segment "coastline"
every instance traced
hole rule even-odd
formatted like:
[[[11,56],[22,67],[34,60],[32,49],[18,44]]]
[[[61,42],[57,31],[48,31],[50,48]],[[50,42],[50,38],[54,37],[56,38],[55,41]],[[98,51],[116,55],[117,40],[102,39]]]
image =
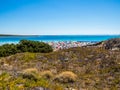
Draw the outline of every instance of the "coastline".
[[[67,49],[73,47],[80,47],[90,45],[103,41],[113,38],[120,38],[120,35],[6,35],[4,34],[3,36],[3,33],[1,37],[0,35],[0,45],[7,44],[16,44],[20,42],[20,40],[30,40],[35,41],[44,42],[50,45],[55,51],[58,50],[63,49]]]
[[[90,45],[92,45],[98,42],[87,42],[73,41],[59,41],[57,42],[45,42],[48,44],[51,46],[52,46],[53,50],[55,51],[59,50],[72,48],[75,47],[80,47]]]
[[[97,43],[98,42],[92,42],[88,41],[90,42],[84,41],[52,41],[46,42],[48,41],[41,41],[48,44],[53,48],[54,52],[55,51],[63,49],[68,49],[74,47],[80,47],[90,45]],[[0,43],[0,46],[6,44],[18,44],[19,42],[18,41],[14,41],[14,42],[9,41],[7,42]]]

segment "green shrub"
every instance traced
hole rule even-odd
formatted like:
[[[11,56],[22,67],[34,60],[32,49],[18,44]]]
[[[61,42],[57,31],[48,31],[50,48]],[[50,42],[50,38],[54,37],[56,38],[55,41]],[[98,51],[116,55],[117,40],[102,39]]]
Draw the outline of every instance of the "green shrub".
[[[31,61],[31,60],[35,59],[36,55],[35,57],[35,53],[31,53],[28,52],[24,53],[24,54],[22,59],[27,62]]]
[[[0,76],[0,90],[7,90],[7,86],[9,83],[9,81],[11,77],[8,73],[2,73]]]
[[[14,54],[18,52],[17,46],[13,44],[5,44],[1,46],[0,47],[0,57],[4,56],[8,56]]]
[[[43,42],[34,41],[26,40],[21,40],[19,44],[17,46],[21,51],[22,52],[36,52],[47,53],[52,51],[51,45],[50,47],[48,44],[47,44]]]
[[[0,47],[0,57],[8,56],[14,54],[22,52],[35,52],[38,53],[36,52],[43,53],[48,53],[53,51],[52,47],[49,45],[43,42],[34,41],[26,40],[22,40],[18,43],[20,44],[5,44],[1,46]]]

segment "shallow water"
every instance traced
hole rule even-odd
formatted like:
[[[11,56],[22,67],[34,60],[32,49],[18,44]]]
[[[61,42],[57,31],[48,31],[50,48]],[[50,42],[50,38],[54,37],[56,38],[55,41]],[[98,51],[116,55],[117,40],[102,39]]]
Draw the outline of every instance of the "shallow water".
[[[74,41],[89,42],[97,42],[102,41],[113,38],[120,38],[120,35],[41,35],[39,36],[0,36],[0,44],[13,43],[18,43],[19,41],[25,39],[23,40],[28,40],[41,41],[48,42],[57,41],[55,42],[60,41]]]

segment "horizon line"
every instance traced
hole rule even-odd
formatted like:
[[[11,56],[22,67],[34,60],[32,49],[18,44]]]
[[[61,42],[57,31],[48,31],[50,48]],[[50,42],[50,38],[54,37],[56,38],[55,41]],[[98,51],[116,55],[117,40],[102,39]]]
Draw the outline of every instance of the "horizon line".
[[[110,36],[115,35],[119,36],[120,34],[0,34],[0,36],[73,36],[86,35],[92,36],[93,35],[97,35],[99,36],[104,35],[102,36],[106,35]]]

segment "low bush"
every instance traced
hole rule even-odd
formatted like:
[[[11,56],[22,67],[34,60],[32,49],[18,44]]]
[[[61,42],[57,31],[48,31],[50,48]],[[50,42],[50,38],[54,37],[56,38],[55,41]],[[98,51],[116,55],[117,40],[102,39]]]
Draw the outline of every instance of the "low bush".
[[[1,46],[0,47],[0,57],[4,56],[8,56],[14,54],[18,52],[17,46],[13,44],[5,44]]]
[[[22,40],[18,43],[20,44],[5,44],[1,46],[0,47],[0,57],[8,56],[14,54],[22,52],[35,52],[38,53],[36,52],[43,53],[48,53],[53,51],[52,47],[49,45],[43,42],[34,41],[26,40]]]
[[[38,73],[38,70],[35,68],[30,68],[23,70],[23,73]]]
[[[53,77],[53,73],[50,71],[45,71],[41,72],[41,75],[43,78],[50,79]]]
[[[21,40],[19,44],[17,46],[21,52],[36,52],[47,53],[52,51],[52,47],[47,44],[43,42],[35,41],[25,40]]]
[[[54,80],[62,83],[72,83],[76,81],[77,77],[77,75],[72,72],[68,71],[64,71],[66,72],[63,72],[56,76]]]
[[[30,69],[32,70],[28,70],[27,70],[29,73],[29,74],[25,73],[24,72],[24,77],[19,76],[17,77],[10,76],[8,73],[2,73],[0,76],[0,90],[32,90],[36,88],[36,87],[40,87],[44,89],[46,89],[53,90],[54,87],[54,90],[64,90],[62,88],[62,86],[54,84],[43,78],[36,79],[34,75],[30,74],[30,73],[30,71],[34,72],[33,71],[35,70]],[[26,78],[25,76],[26,74]]]
[[[36,68],[28,68],[30,69],[25,69],[22,73],[22,77],[25,78],[29,79],[36,80],[39,78],[38,72]]]
[[[28,62],[35,59],[36,57],[35,53],[31,53],[28,52],[24,53],[24,54],[22,58],[25,62]]]

